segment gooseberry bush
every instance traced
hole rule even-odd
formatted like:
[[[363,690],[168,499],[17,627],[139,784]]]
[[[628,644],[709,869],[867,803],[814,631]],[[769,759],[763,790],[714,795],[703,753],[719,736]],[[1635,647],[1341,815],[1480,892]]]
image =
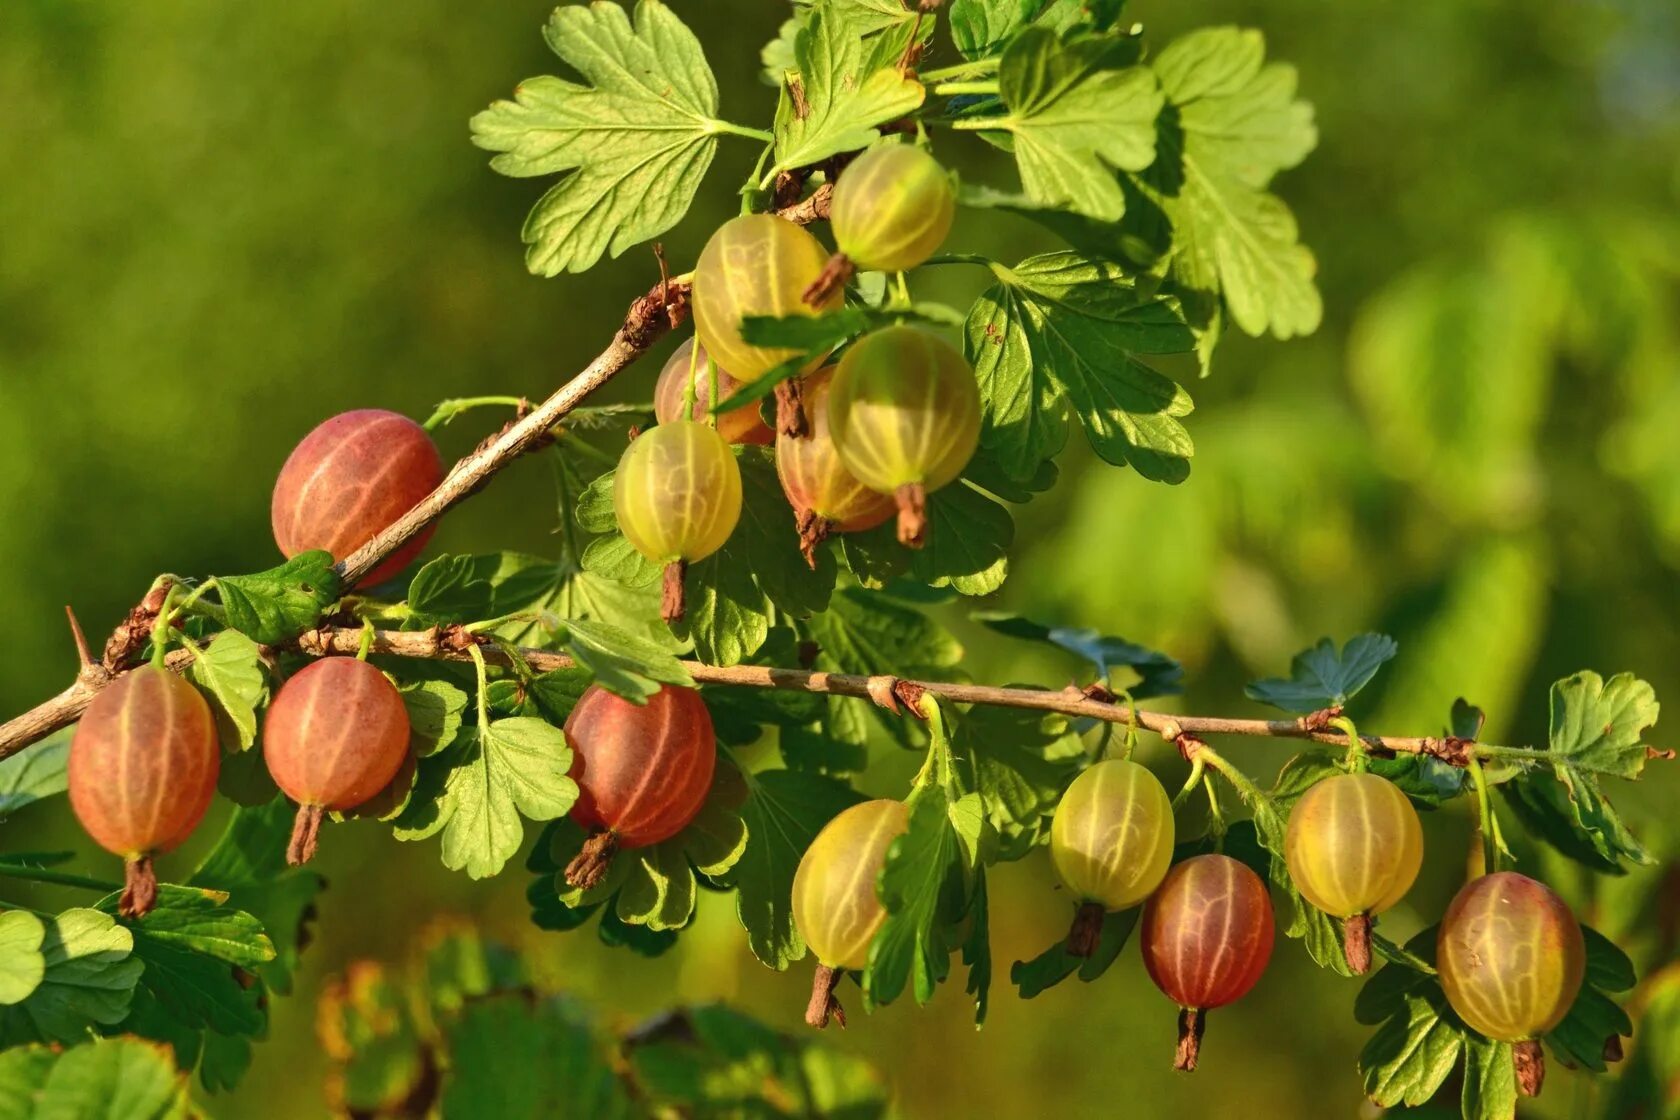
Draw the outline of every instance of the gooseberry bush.
[[[68,1109],[75,1073],[129,1062],[118,1036],[167,1044],[161,1116],[185,1109],[184,1076],[213,1092],[237,1083],[299,959],[304,915],[331,904],[308,861],[324,828],[357,817],[476,879],[525,869],[533,923],[654,957],[683,938],[701,888],[731,894],[747,946],[768,969],[811,968],[810,1025],[933,996],[959,966],[979,1023],[993,995],[988,874],[1046,848],[1044,907],[1071,907],[1068,937],[1007,971],[1022,998],[1105,974],[1135,931],[1164,1023],[1178,1009],[1177,1067],[1218,1066],[1218,1042],[1200,1052],[1207,1016],[1264,983],[1275,944],[1345,978],[1379,967],[1348,1002],[1372,1033],[1359,1060],[1364,1091],[1382,1106],[1428,1102],[1458,1069],[1465,1116],[1506,1117],[1543,1082],[1545,1055],[1597,1072],[1620,1055],[1632,964],[1515,860],[1542,845],[1599,874],[1651,861],[1603,786],[1641,776],[1659,706],[1642,680],[1583,671],[1552,687],[1549,741],[1529,747],[1482,742],[1480,713],[1465,701],[1409,736],[1356,727],[1357,696],[1398,652],[1381,634],[1320,643],[1247,692],[1275,718],[1195,716],[1143,706],[1182,691],[1184,670],[1170,655],[1095,631],[976,609],[996,638],[1058,648],[1084,666],[1077,686],[975,684],[943,619],[1006,586],[1016,508],[1051,488],[1077,428],[1102,464],[1158,486],[1186,479],[1194,452],[1186,377],[1209,374],[1227,330],[1284,343],[1320,323],[1313,258],[1271,182],[1316,145],[1312,111],[1256,31],[1218,26],[1157,43],[1108,0],[799,0],[764,58],[775,114],[764,130],[725,119],[700,42],[662,0],[560,6],[543,33],[571,77],[533,77],[471,120],[472,137],[503,175],[552,179],[524,225],[528,269],[543,278],[594,270],[610,255],[651,284],[590,366],[538,405],[488,395],[445,402],[426,424],[373,408],[326,419],[279,468],[271,502],[280,566],[251,575],[159,578],[106,642],[64,693],[0,729],[0,785],[7,810],[63,792],[92,840],[125,862],[125,882],[65,868],[66,852],[0,855],[0,876],[88,889],[91,906],[0,915],[0,1088]],[[437,519],[527,452],[551,459],[560,509],[554,554],[422,554]],[[445,990],[426,1039],[399,1053],[455,1077],[425,1108],[468,1110],[474,1059],[435,1054],[497,1038],[538,1065],[587,1030],[524,999],[473,1006]],[[1426,859],[1419,815],[1467,805],[1473,876],[1435,926],[1397,942],[1381,926]],[[418,1007],[365,970],[345,977],[322,1014],[342,1062]],[[648,244],[683,221],[705,180],[739,183],[740,213],[713,230],[689,272]],[[963,222],[1002,212],[1031,222],[1043,251],[1017,262],[961,251]],[[235,807],[205,860],[159,883],[153,865],[203,820],[215,789]],[[517,414],[447,472],[429,431],[513,402]],[[1254,736],[1300,740],[1303,750],[1265,784],[1238,767],[1235,746]],[[914,296],[930,268],[976,279],[966,310]],[[910,786],[884,797],[868,763],[891,749],[920,754]],[[1145,734],[1177,750],[1168,785],[1133,754]],[[655,376],[632,365],[688,321],[694,328]],[[646,405],[585,403],[610,380]],[[699,1033],[763,1031],[718,1012]],[[640,1093],[613,1097],[614,1116],[651,1107]],[[952,159],[985,171],[958,185]]]

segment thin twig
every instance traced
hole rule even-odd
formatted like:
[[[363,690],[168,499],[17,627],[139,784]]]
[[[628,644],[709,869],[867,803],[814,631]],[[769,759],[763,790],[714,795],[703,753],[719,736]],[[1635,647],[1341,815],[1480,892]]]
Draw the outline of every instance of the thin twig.
[[[1218,735],[1286,739],[1346,745],[1345,733],[1317,728],[1302,720],[1268,720],[1170,714],[1092,698],[1075,688],[1053,691],[747,665],[715,666],[687,660],[681,664],[696,682],[708,685],[766,688],[860,698],[882,703],[884,698],[927,693],[952,702],[1036,710],[1135,726],[1174,741],[1186,736]],[[465,661],[472,657],[474,639],[457,627],[424,631],[374,631],[368,648],[374,653],[421,659]],[[1365,734],[1360,738],[1370,751],[1430,755],[1448,761],[1465,754],[1463,741],[1432,737],[1396,737]],[[308,656],[357,655],[368,636],[362,628],[311,630],[289,647]],[[77,720],[94,692],[73,688],[32,712],[41,736]],[[543,649],[519,648],[511,654],[498,646],[486,645],[477,648],[486,662],[511,667],[515,654],[536,672],[575,667],[572,657]],[[7,741],[0,728],[0,758],[13,753],[28,743]],[[168,666],[179,671],[190,662],[190,652],[171,653]]]
[[[498,472],[525,453],[547,445],[554,426],[595,391],[644,354],[666,332],[681,323],[688,315],[690,286],[669,277],[662,263],[661,281],[632,303],[610,344],[593,361],[540,405],[527,411],[454,465],[442,483],[416,506],[335,566],[348,588],[457,503],[479,490]],[[94,695],[129,667],[129,661],[145,643],[168,581],[159,581],[112,635],[106,646],[103,675],[84,669],[72,685],[56,697],[0,725],[0,760],[76,720]],[[830,190],[826,184],[806,200],[776,212],[797,225],[827,218]]]

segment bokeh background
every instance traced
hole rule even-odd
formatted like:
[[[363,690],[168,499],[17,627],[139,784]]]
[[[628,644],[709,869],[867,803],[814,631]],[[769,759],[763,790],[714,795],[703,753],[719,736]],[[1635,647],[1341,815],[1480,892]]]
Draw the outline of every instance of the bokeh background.
[[[1680,9],[1667,0],[1205,3],[1133,5],[1155,38],[1222,21],[1262,28],[1271,55],[1295,64],[1322,131],[1318,152],[1279,181],[1319,259],[1325,326],[1301,342],[1226,338],[1189,423],[1198,448],[1189,482],[1169,489],[1073,454],[1057,489],[1018,512],[1020,548],[995,606],[1152,643],[1190,666],[1186,710],[1253,714],[1240,682],[1285,670],[1289,653],[1321,636],[1381,628],[1398,636],[1403,654],[1353,712],[1368,729],[1434,733],[1459,694],[1486,707],[1495,742],[1543,740],[1548,683],[1576,669],[1631,670],[1680,699]],[[62,605],[104,634],[158,572],[240,572],[275,563],[266,509],[273,475],[294,442],[324,415],[374,405],[425,416],[440,398],[487,393],[543,396],[596,352],[655,267],[643,249],[583,277],[540,281],[525,274],[517,229],[540,184],[497,177],[467,141],[466,118],[524,77],[556,69],[538,36],[548,0],[140,4],[6,0],[0,21],[0,714],[12,715],[65,685],[74,666]],[[1105,979],[1019,1002],[1001,974],[989,1025],[976,1034],[959,990],[860,1020],[835,1044],[873,1057],[897,1087],[904,1116],[1358,1116],[1352,989],[1284,943],[1253,997],[1213,1017],[1201,1074],[1171,1075],[1172,1011],[1129,952]],[[337,827],[320,863],[331,884],[296,996],[275,1005],[271,1038],[222,1116],[310,1116],[324,1111],[312,1005],[323,979],[360,955],[398,959],[428,915],[457,912],[530,951],[547,980],[592,999],[622,1024],[674,1002],[726,997],[791,1030],[804,1006],[805,970],[778,976],[751,960],[727,904],[710,897],[678,950],[652,963],[598,946],[592,934],[543,935],[526,924],[522,872],[477,885],[440,868],[433,843],[395,845],[374,826]],[[555,515],[545,464],[522,462],[445,521],[432,551],[551,550]],[[757,80],[759,49],[786,15],[782,4],[744,0],[673,0],[704,40],[733,120],[767,123],[774,94]],[[1037,858],[997,874],[993,950],[1003,965],[1049,945],[1067,914]],[[1075,666],[979,632],[961,604],[945,609],[977,678],[1063,683]],[[1429,924],[1461,874],[1467,819],[1453,810],[1428,822],[1436,854],[1418,890],[1384,925],[1398,937]],[[752,144],[726,140],[700,202],[665,243],[674,261],[691,260],[756,157]],[[1680,853],[1680,766],[1655,766],[1642,786],[1611,791],[1657,852]],[[961,218],[951,244],[1011,259],[1052,246],[1034,229],[991,213]],[[76,843],[63,803],[26,810],[0,827],[0,850]],[[1559,1075],[1535,1115],[1598,1115],[1591,1087]],[[939,148],[967,177],[1007,184],[1007,167],[959,138]],[[965,305],[980,277],[952,273],[918,282],[917,293]],[[465,452],[495,420],[480,412],[442,433],[446,453]],[[658,362],[647,362],[611,387],[617,399],[647,399]],[[1289,752],[1245,743],[1230,751],[1268,774]],[[887,758],[868,781],[891,792],[904,760]],[[1647,928],[1647,961],[1674,948]],[[1170,783],[1181,763],[1152,754]]]

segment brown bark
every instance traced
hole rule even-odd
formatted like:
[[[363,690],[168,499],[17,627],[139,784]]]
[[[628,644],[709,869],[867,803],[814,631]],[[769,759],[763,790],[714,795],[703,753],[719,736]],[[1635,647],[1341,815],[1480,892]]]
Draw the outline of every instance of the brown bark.
[[[324,813],[323,807],[314,805],[299,805],[287,852],[287,863],[292,866],[299,866],[311,860],[316,852],[319,832]]]
[[[601,830],[592,834],[587,838],[578,854],[568,864],[564,872],[567,883],[577,890],[589,891],[599,885],[607,876],[618,848],[618,840],[616,834],[610,830]]]

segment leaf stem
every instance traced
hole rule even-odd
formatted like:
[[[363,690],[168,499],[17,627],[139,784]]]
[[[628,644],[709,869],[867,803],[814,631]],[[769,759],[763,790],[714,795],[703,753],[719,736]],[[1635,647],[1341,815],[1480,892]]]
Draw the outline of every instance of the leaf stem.
[[[1345,733],[1348,740],[1348,748],[1345,763],[1351,773],[1364,773],[1368,767],[1368,753],[1354,723],[1345,716],[1338,716],[1329,721],[1331,726]]]
[[[947,97],[973,94],[982,95],[996,95],[1000,93],[1000,84],[998,78],[944,82],[934,85],[931,90],[935,95]]]
[[[1202,783],[1209,802],[1209,830],[1214,839],[1215,851],[1223,851],[1223,844],[1228,828],[1220,801],[1216,784],[1212,781],[1212,776],[1204,773]]]
[[[990,268],[995,262],[990,258],[980,254],[966,253],[945,253],[932,256],[923,262],[923,266],[932,265],[967,264]]]
[[[1205,771],[1205,765],[1199,754],[1192,761],[1189,776],[1180,791],[1172,799],[1171,806],[1174,811],[1180,808],[1188,799],[1202,782]]]
[[[152,646],[151,665],[161,669],[165,667],[173,622],[174,606],[174,597],[178,584],[171,582],[165,592],[165,596],[152,629],[151,638]]]
[[[1478,758],[1473,753],[1469,759],[1468,768],[1476,793],[1483,846],[1484,868],[1487,873],[1501,870],[1503,854],[1506,848],[1496,812],[1493,806],[1488,781]]]
[[[712,135],[732,135],[771,144],[775,138],[771,132],[735,124],[726,120],[710,119],[705,122],[705,131]]]
[[[975,75],[994,74],[1000,69],[1001,55],[966,62],[923,72],[920,76],[923,83],[937,83]]]
[[[503,395],[489,395],[466,398],[452,398],[441,401],[436,405],[432,414],[421,426],[428,431],[432,431],[451,422],[456,417],[472,409],[482,407],[507,407],[518,408],[525,403],[520,397]]]
[[[123,890],[122,884],[64,872],[55,871],[48,869],[31,869],[0,863],[0,877],[47,884],[81,888],[109,893]]]

